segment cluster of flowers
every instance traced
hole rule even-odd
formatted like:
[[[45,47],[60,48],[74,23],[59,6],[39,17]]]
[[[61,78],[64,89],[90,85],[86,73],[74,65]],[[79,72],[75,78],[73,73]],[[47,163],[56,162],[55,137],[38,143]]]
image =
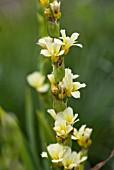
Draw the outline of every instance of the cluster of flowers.
[[[45,56],[46,57],[51,57],[52,63],[54,63],[58,62],[59,59],[62,59],[63,56],[67,54],[71,46],[77,46],[82,47],[82,45],[81,44],[77,44],[77,41],[76,41],[79,35],[78,33],[73,33],[71,36],[71,37],[66,36],[65,30],[60,30],[61,36],[60,38],[56,38],[46,37],[40,39],[37,44],[41,46],[43,49],[41,50],[41,54]]]
[[[84,157],[82,152],[76,153],[78,152],[72,152],[70,147],[61,145],[62,144],[55,143],[57,144],[52,144],[47,147],[47,150],[48,152],[42,152],[41,156],[43,157],[47,157],[48,159],[48,154],[49,152],[49,156],[51,156],[52,160],[52,162],[56,164],[60,167],[62,167],[63,165],[64,169],[68,170],[66,169],[71,169],[75,168],[73,169],[75,170],[79,169],[80,163],[84,162],[87,158],[85,155]]]
[[[79,89],[84,87],[87,85],[84,83],[81,84],[80,82],[74,82],[72,81],[80,76],[78,75],[73,75],[71,71],[72,70],[68,68],[68,70],[66,67],[65,71],[65,75],[62,80],[58,83],[56,83],[55,79],[53,74],[48,75],[48,77],[51,83],[51,89],[54,96],[56,96],[56,98],[63,99],[67,96],[68,97],[74,96],[72,97],[76,98],[80,98],[80,94]]]
[[[51,18],[51,17],[57,19],[59,19],[61,17],[60,6],[60,2],[59,2],[56,0],[40,0],[41,5],[44,7],[45,7],[45,12],[44,12],[46,17]]]
[[[67,107],[63,112],[56,113],[54,109],[49,109],[48,111],[54,119],[55,120],[55,124],[54,128],[53,128],[56,133],[57,139],[59,141],[63,141],[70,137],[75,140],[77,140],[79,145],[84,148],[88,148],[91,143],[91,139],[90,138],[92,130],[93,129],[87,128],[86,129],[86,125],[82,125],[80,129],[78,131],[77,129],[73,127],[74,123],[75,123],[80,120],[78,118],[77,120],[78,114],[73,115],[73,111],[71,107]],[[70,147],[61,145],[62,144],[55,143],[57,144],[51,144],[48,146],[47,147],[47,152],[42,152],[41,156],[44,157],[51,157],[53,163],[54,163],[61,167],[63,166],[66,170],[67,169],[79,168],[80,164],[86,160],[87,158],[88,157],[83,155],[85,154],[81,151],[78,153],[74,151],[75,152],[72,152]]]
[[[79,121],[78,114],[73,115],[73,109],[65,105],[65,109],[59,109],[62,111],[57,111],[53,109],[48,109],[47,112],[53,117],[54,121],[54,126],[53,130],[55,131],[56,135],[57,143],[47,146],[47,152],[42,152],[41,156],[51,158],[51,161],[60,167],[64,167],[64,169],[73,169],[75,170],[80,169],[81,164],[87,159],[87,153],[85,154],[84,150],[88,151],[87,150],[91,143],[90,137],[92,132],[92,128],[86,128],[86,125],[82,125],[79,129],[74,128],[74,124]],[[72,33],[71,37],[67,36],[65,30],[60,30],[59,35],[61,34],[61,36],[50,36],[44,37],[39,40],[37,44],[42,47],[40,54],[46,57],[50,58],[53,66],[53,70],[52,74],[48,75],[48,78],[51,83],[51,90],[55,100],[65,104],[66,104],[67,100],[65,99],[68,97],[80,98],[80,93],[79,89],[85,87],[86,85],[85,83],[75,82],[73,81],[80,76],[78,75],[73,75],[72,71],[68,68],[64,68],[64,57],[69,51],[70,47],[75,46],[83,47],[82,45],[77,43],[77,39],[79,35],[78,33]],[[41,5],[45,8],[45,14],[48,18],[48,21],[50,21],[56,25],[57,20],[61,17],[60,7],[60,3],[56,0],[40,0]],[[46,77],[39,72],[35,72],[27,76],[27,80],[29,84],[33,87],[40,93],[46,93],[49,88],[49,84],[45,83]],[[72,153],[69,142],[67,144],[68,139],[72,140],[76,140],[79,145],[83,150],[78,153],[74,151]],[[61,69],[63,71],[58,72],[57,69]],[[56,74],[60,78],[57,80]],[[56,26],[55,29],[56,31]]]
[[[73,115],[73,109],[71,107],[67,107],[63,112],[56,113],[54,109],[49,109],[48,112],[53,118],[55,121],[54,131],[56,132],[57,139],[59,139],[63,141],[70,136],[73,140],[77,140],[80,146],[85,147],[83,148],[87,148],[91,143],[91,139],[90,138],[92,130],[93,129],[87,128],[86,129],[86,125],[82,125],[80,129],[78,130],[72,126],[74,125],[74,124],[80,120],[78,118],[77,120],[78,114]]]
[[[72,126],[80,119],[77,119],[78,115],[78,114],[73,115],[73,111],[71,107],[67,107],[64,111],[57,113],[56,113],[54,109],[49,109],[48,112],[53,117],[55,121],[54,128],[53,128],[56,133],[57,140],[60,141],[64,141],[69,137],[74,140],[77,140],[78,144],[83,148],[87,148],[90,146],[91,142],[90,135],[91,137],[92,129],[88,128],[86,128],[86,125],[82,125],[80,129],[78,130]],[[76,45],[81,46],[81,45],[75,43],[78,34],[76,33],[72,34],[71,38],[66,36],[65,31],[66,30],[61,30],[62,36],[62,42],[61,40],[56,38],[52,39],[51,37],[46,37],[39,40],[38,43],[43,48],[40,53],[46,57],[51,57],[52,61],[53,64],[58,61],[60,57],[64,57],[62,56],[67,53],[69,49],[72,45]],[[58,144],[52,144],[47,147],[47,149],[48,153],[43,152],[41,157],[46,157],[49,155],[51,158],[53,163],[55,163],[59,165],[60,166],[64,166],[65,169],[69,169],[78,168],[80,164],[81,163],[87,159],[87,156],[83,156],[83,152],[76,153],[78,152],[71,152],[71,151],[70,147],[61,145],[61,144],[56,143]],[[79,89],[85,87],[86,85],[85,83],[75,82],[72,81],[80,76],[78,75],[73,75],[71,70],[69,69],[65,69],[65,75],[62,80],[58,83],[57,84],[53,73],[49,75],[48,76],[48,77],[51,83],[52,94],[60,99],[64,99],[66,97],[64,96],[79,98],[80,94]],[[41,75],[39,72],[35,72],[33,73],[27,77],[27,79],[30,85],[34,87],[38,91],[41,93],[45,92],[48,90],[49,86],[48,84],[44,83],[45,79],[45,76]]]
[[[58,38],[45,37],[40,39],[39,40],[37,44],[41,46],[43,48],[40,53],[46,57],[51,57],[52,61],[53,64],[59,61],[59,59],[62,59],[66,53],[68,53],[70,47],[73,46],[73,45],[82,47],[82,45],[80,44],[76,44],[76,39],[78,38],[79,34],[77,33],[73,33],[71,36],[71,37],[66,36],[65,30],[61,30],[62,37]],[[78,75],[73,75],[70,69],[65,69],[65,75],[62,80],[62,81],[58,83],[57,84],[53,74],[48,75],[48,77],[51,83],[51,88],[53,95],[60,99],[62,99],[66,96],[70,97],[72,96],[76,98],[78,98],[80,97],[80,93],[78,90],[81,88],[85,87],[87,85],[84,83],[82,84],[78,82],[74,82],[72,81],[80,76]],[[49,85],[44,83],[45,79],[45,78],[42,74],[38,72],[34,72],[27,77],[27,79],[29,83],[32,87],[36,88],[37,91],[41,92],[45,92],[48,90],[49,86]],[[62,39],[63,41],[60,40]]]

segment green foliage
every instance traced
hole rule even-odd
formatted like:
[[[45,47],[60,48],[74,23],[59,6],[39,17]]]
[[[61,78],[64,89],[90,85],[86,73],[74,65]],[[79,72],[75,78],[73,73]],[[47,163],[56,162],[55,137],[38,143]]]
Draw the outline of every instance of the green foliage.
[[[18,170],[24,170],[28,169],[29,170],[34,169],[34,165],[32,161],[31,156],[29,153],[28,149],[27,149],[25,140],[23,134],[20,129],[18,125],[17,121],[13,114],[9,114],[5,112],[1,107],[0,110],[0,133],[1,131],[0,140],[0,165],[2,170],[8,169],[9,170],[13,169]],[[21,160],[23,161],[20,161]]]

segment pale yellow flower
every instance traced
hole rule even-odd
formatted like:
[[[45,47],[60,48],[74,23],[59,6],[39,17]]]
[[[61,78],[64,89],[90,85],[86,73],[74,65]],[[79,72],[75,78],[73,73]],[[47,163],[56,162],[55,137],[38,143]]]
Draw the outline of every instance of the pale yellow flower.
[[[58,19],[61,17],[60,6],[61,2],[57,2],[57,0],[56,0],[51,3],[50,4],[51,9],[55,18]]]
[[[63,157],[65,151],[64,146],[57,143],[55,144],[50,144],[47,148],[48,152],[51,157],[53,163],[58,163],[62,161]]]
[[[39,0],[42,6],[46,8],[47,7],[49,6],[50,1],[48,0]]]
[[[73,127],[72,126],[67,124],[66,120],[62,119],[58,119],[55,121],[55,125],[54,129],[56,132],[57,136],[63,138],[63,139],[67,138],[68,134],[73,130]]]
[[[77,153],[78,152],[72,152],[70,147],[67,147],[66,151],[63,158],[62,162],[65,169],[69,169],[69,170],[79,166],[79,164],[87,159],[87,157],[85,156],[82,157],[81,152]]]
[[[87,148],[91,143],[91,141],[90,137],[92,132],[92,129],[90,128],[86,128],[86,125],[82,125],[80,129],[78,130],[74,128],[74,132],[72,138],[72,139],[77,140],[80,146]]]
[[[66,124],[72,125],[76,122],[80,120],[75,118],[79,117],[78,116],[78,114],[73,115],[73,109],[70,107],[67,108],[62,112],[57,113],[56,118],[57,119],[63,119],[68,123]]]
[[[76,122],[80,120],[75,118],[79,117],[78,116],[78,114],[73,115],[73,109],[70,107],[66,108],[63,112],[60,112],[56,113],[54,109],[48,109],[47,111],[53,118],[55,120],[61,119],[65,120],[67,124],[72,125]]]
[[[73,75],[70,69],[65,69],[65,76],[59,84],[60,88],[63,89],[64,89],[64,92],[65,90],[67,96],[69,97],[73,96],[75,98],[80,98],[80,92],[78,90],[81,88],[83,88],[87,85],[84,83],[81,84],[80,82],[73,82],[74,79],[78,77],[78,75]]]
[[[44,83],[45,79],[45,76],[41,74],[42,73],[35,71],[37,72],[34,72],[27,76],[27,80],[30,86],[34,87],[38,92],[43,93],[47,92],[47,91],[49,88],[49,84]]]
[[[81,44],[77,44],[77,41],[76,41],[79,35],[79,33],[73,33],[71,36],[71,37],[66,36],[65,30],[61,30],[60,32],[61,32],[62,37],[59,38],[62,39],[65,45],[64,45],[62,49],[66,51],[64,52],[67,53],[68,52],[70,47],[73,46],[78,46],[82,48],[82,45]]]
[[[45,46],[46,44],[46,49],[42,49],[40,54],[44,55],[46,57],[51,57],[51,58],[53,62],[57,62],[60,55],[61,57],[64,53],[64,50],[61,50],[61,46],[64,44],[61,40],[54,38],[54,42],[48,42],[50,41],[46,42]]]
[[[78,91],[81,87],[82,88],[86,87],[86,84],[84,83],[77,82],[73,82],[73,88],[71,94],[74,98],[80,98],[80,92]]]
[[[61,2],[57,2],[56,0],[51,3],[50,4],[51,8],[53,12],[54,13],[60,11],[60,6]]]
[[[75,156],[76,158],[76,153],[75,152],[71,153],[71,148],[69,147],[67,147],[67,149],[64,155],[62,162],[65,169],[73,169],[76,165]]]
[[[52,38],[48,36],[49,37],[44,37],[40,39],[39,39],[37,44],[41,46],[43,48],[47,48],[46,44],[48,43],[52,43],[53,41],[53,39]]]

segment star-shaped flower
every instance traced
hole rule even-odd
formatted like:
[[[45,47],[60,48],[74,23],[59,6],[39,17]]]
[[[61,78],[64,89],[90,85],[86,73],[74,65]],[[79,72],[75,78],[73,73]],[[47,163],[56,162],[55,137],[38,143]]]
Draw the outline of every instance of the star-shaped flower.
[[[79,35],[79,33],[73,33],[71,36],[71,37],[66,36],[65,30],[61,30],[60,32],[61,32],[62,37],[59,38],[62,39],[64,44],[65,44],[62,49],[65,50],[65,53],[68,53],[70,47],[73,46],[78,46],[82,48],[82,45],[77,43],[77,41],[76,41]]]
[[[87,85],[84,83],[81,84],[80,82],[74,82],[72,81],[80,75],[73,75],[70,69],[65,69],[65,76],[59,84],[61,90],[62,88],[62,91],[65,91],[66,95],[69,97],[73,96],[75,98],[80,98],[80,94],[79,89],[82,88],[83,88]]]
[[[62,119],[58,119],[55,121],[55,125],[54,129],[56,132],[57,136],[63,138],[63,139],[67,138],[68,134],[73,130],[73,127],[72,126],[67,124],[66,120]]]
[[[78,141],[79,145],[86,148],[90,146],[92,141],[91,141],[90,137],[92,132],[92,129],[90,128],[86,128],[86,125],[82,125],[80,129],[78,130],[74,128],[74,132],[72,138],[73,139]]]
[[[46,44],[46,49],[42,49],[41,52],[41,54],[45,56],[46,57],[51,57],[52,61],[53,62],[57,62],[59,58],[60,55],[61,57],[64,53],[64,50],[61,49],[61,46],[64,44],[61,40],[54,38],[54,42],[48,42],[50,41],[46,42],[45,46]]]
[[[67,146],[66,151],[63,158],[62,162],[65,169],[69,169],[70,170],[74,168],[79,166],[80,164],[80,163],[84,162],[87,158],[86,156],[82,156],[80,151],[79,153],[76,152],[72,152],[70,147],[68,147]]]

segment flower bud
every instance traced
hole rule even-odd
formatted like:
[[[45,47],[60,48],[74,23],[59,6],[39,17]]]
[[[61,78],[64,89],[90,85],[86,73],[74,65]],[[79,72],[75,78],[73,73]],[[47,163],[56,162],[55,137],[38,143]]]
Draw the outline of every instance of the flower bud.
[[[58,97],[59,95],[59,99],[64,99],[65,95],[67,94],[64,93],[59,93]]]
[[[49,80],[51,83],[51,84],[55,84],[55,79],[53,74],[50,74],[47,76]]]
[[[58,93],[58,88],[56,86],[52,86],[51,90],[53,95],[56,96]]]
[[[50,9],[51,8],[46,8],[44,13],[47,18],[50,18],[52,13]]]
[[[46,8],[48,7],[50,3],[49,0],[39,0],[42,6]]]
[[[60,2],[54,1],[54,2],[50,4],[51,8],[52,11],[55,18],[58,19],[61,17],[60,6]]]

